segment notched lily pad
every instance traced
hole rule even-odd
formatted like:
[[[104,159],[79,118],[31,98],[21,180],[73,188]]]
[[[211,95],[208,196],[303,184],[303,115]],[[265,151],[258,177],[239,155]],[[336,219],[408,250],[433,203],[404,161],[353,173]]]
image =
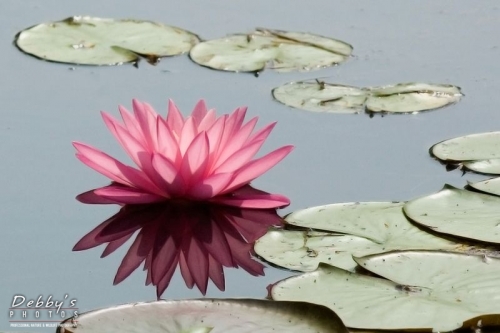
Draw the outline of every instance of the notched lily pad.
[[[370,114],[378,112],[387,113],[411,113],[439,108],[459,101],[462,95],[459,86],[418,83],[404,83],[379,87],[359,88],[330,83],[317,79],[289,83],[273,89],[273,95],[276,100],[286,105],[303,110],[318,112],[343,113],[358,113],[364,110]]]
[[[300,71],[306,71],[334,65],[345,61],[352,52],[352,46],[342,41],[308,33],[280,31],[260,28],[250,34],[237,34],[218,39],[201,42],[190,50],[190,56],[193,61],[203,66],[224,71],[245,72],[261,72],[266,68],[275,70],[279,72]]]
[[[456,188],[446,185],[440,192],[409,201],[404,207],[405,214],[414,222],[424,227],[429,228],[435,232],[447,234],[469,239],[491,243],[500,244],[500,197],[475,192]]]
[[[484,320],[484,326],[497,322],[500,318],[500,283],[500,259],[436,251],[403,251],[380,254],[356,259],[359,265],[382,278],[358,274],[323,264],[315,271],[283,280],[272,286],[270,294],[274,300],[300,300],[327,306],[336,311],[347,326],[352,328],[385,330],[405,329],[403,330],[446,332],[464,327],[474,327],[479,320]]]
[[[440,161],[446,164],[454,164],[469,170],[486,174],[500,174],[500,132],[486,132],[459,137],[443,141],[433,145],[430,149],[431,155]]]
[[[16,36],[15,44],[24,52],[44,60],[66,63],[86,65],[115,65],[138,61],[140,57],[145,58],[149,63],[154,64],[162,57],[177,55],[189,51],[199,40],[197,36],[192,33],[182,29],[153,22],[127,19],[121,20],[83,16],[75,16],[64,20],[55,22],[43,23],[22,31]]]
[[[255,243],[254,249],[260,257],[271,263],[287,269],[306,272],[315,270],[321,262],[351,271],[355,271],[357,265],[352,256],[358,257],[397,250],[444,250],[464,253],[500,256],[498,252],[490,248],[465,244],[440,237],[422,230],[409,221],[403,213],[402,207],[405,203],[383,202],[354,203],[334,204],[308,208],[291,213],[285,218],[286,226],[302,227],[304,230],[294,230],[272,229]]]
[[[160,301],[145,303],[127,304],[100,310],[80,314],[75,322],[72,317],[62,323],[64,328],[58,329],[59,333],[81,333],[100,332],[115,333],[138,332],[158,333],[163,332],[198,333],[237,333],[244,332],[271,333],[279,332],[302,333],[347,333],[347,330],[337,315],[327,307],[301,302],[277,302],[253,299],[199,299],[196,300]]]

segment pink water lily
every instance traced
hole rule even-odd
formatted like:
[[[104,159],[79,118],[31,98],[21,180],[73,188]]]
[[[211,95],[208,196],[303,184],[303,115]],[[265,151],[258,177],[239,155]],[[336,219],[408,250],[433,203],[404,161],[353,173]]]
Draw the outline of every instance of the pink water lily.
[[[190,116],[185,118],[170,99],[166,118],[160,117],[149,104],[133,99],[133,114],[120,105],[119,109],[123,123],[102,111],[105,124],[138,168],[128,166],[99,150],[83,143],[74,142],[78,157],[83,163],[112,180],[111,184],[82,194],[76,198],[84,203],[113,204],[139,204],[152,203],[176,199],[184,199],[192,201],[207,201],[219,204],[249,208],[274,208],[286,206],[289,202],[288,198],[281,195],[259,191],[249,186],[250,182],[267,171],[283,159],[294,148],[288,145],[275,150],[260,158],[254,158],[276,123],[270,124],[259,130],[254,131],[258,118],[253,118],[244,124],[246,108],[242,107],[228,115],[216,116],[215,109],[208,110],[203,100],[199,101]]]

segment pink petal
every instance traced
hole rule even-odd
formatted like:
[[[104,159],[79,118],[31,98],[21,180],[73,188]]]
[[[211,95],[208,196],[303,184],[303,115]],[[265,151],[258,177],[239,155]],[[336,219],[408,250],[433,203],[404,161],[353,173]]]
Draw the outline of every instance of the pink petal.
[[[255,117],[246,124],[237,132],[232,136],[230,140],[219,155],[215,168],[219,167],[223,163],[232,155],[243,147],[246,141],[253,130],[259,118]]]
[[[229,184],[232,179],[233,175],[232,173],[218,173],[220,174],[215,174],[207,178],[203,179],[199,182],[191,187],[186,194],[191,198],[197,200],[205,200],[213,197],[219,194]]]
[[[168,125],[172,132],[178,137],[181,135],[182,129],[184,125],[184,119],[182,115],[174,103],[171,99],[169,99],[168,104],[168,111],[166,119]]]
[[[254,179],[261,175],[267,171],[282,160],[285,156],[289,154],[294,147],[290,145],[288,146],[284,146],[260,158],[250,162],[237,171],[235,177],[231,183],[224,191],[224,193],[228,193],[232,190],[247,184]]]
[[[217,261],[223,265],[229,267],[232,265],[233,260],[228,243],[227,244],[226,236],[222,229],[218,224],[219,220],[214,220],[208,216],[209,220],[207,221],[200,221],[194,230],[195,235],[193,235],[201,241],[202,245],[209,254]]]
[[[256,141],[237,151],[232,155],[227,158],[225,162],[215,169],[214,172],[219,173],[229,172],[233,173],[244,166],[246,164],[252,159],[261,147],[265,141]]]
[[[179,265],[181,273],[186,285],[189,289],[192,289],[194,285],[194,280],[188,267],[184,252],[180,252],[179,255]]]
[[[73,142],[74,147],[78,150],[77,158],[91,168],[116,182],[133,187],[136,187],[144,189],[149,189],[154,187],[150,180],[143,175],[140,171],[125,165],[112,157],[88,145],[76,142]]]
[[[185,153],[188,148],[192,143],[198,133],[194,121],[192,117],[188,117],[185,122],[180,135],[179,142],[179,147],[181,155],[184,156]]]
[[[178,254],[179,250],[176,245],[175,242],[170,235],[165,241],[157,253],[155,253],[151,269],[152,269],[152,282],[156,285],[160,283],[163,278],[168,272],[171,268],[172,265],[176,266],[178,258]]]
[[[72,250],[75,251],[81,251],[89,249],[100,245],[104,243],[96,240],[98,234],[108,225],[113,222],[113,217],[111,217],[111,218],[103,222],[83,237],[79,240]]]
[[[133,137],[142,144],[145,145],[147,144],[138,124],[136,119],[127,109],[122,106],[119,106],[119,111],[124,122],[126,128]]]
[[[208,256],[207,252],[203,251],[201,246],[199,242],[196,238],[191,238],[189,247],[187,252],[186,259],[188,268],[191,274],[196,285],[203,295],[205,295],[208,283]]]
[[[186,185],[181,175],[174,165],[167,159],[161,155],[155,153],[153,156],[152,164],[158,174],[162,178],[167,191],[170,196],[176,196],[183,195],[186,190]]]
[[[104,198],[118,202],[124,204],[141,204],[158,202],[166,200],[166,197],[142,191],[138,189],[121,187],[112,185],[97,189],[94,192],[95,194]]]
[[[216,113],[215,109],[210,109],[206,114],[198,126],[198,130],[199,132],[208,130],[211,126],[212,127],[216,120]]]
[[[272,123],[259,130],[253,134],[246,140],[246,144],[248,144],[255,141],[266,140],[269,135],[275,126],[277,122],[273,122],[275,123]]]
[[[288,198],[284,196],[276,194],[266,194],[268,195],[245,196],[222,196],[216,197],[210,200],[210,202],[243,208],[262,209],[275,208],[279,208],[284,207],[290,204],[290,202]]]
[[[195,126],[198,128],[202,120],[203,120],[207,113],[207,109],[205,101],[203,99],[199,101],[198,101],[194,108],[192,113],[192,117],[194,121]]]
[[[167,159],[171,161],[175,165],[181,158],[177,140],[175,138],[172,132],[165,122],[161,117],[157,117],[157,130],[158,152],[161,154]]]
[[[260,276],[264,275],[264,266],[260,263],[254,260],[251,255],[253,252],[253,244],[248,244],[237,240],[231,237],[228,237],[228,241],[230,245],[233,256],[236,264],[252,275],[255,276]]]
[[[80,194],[76,196],[76,200],[83,203],[88,204],[119,204],[118,202],[108,199],[99,196],[94,193],[94,190],[91,190]]]
[[[156,139],[157,138],[156,127],[156,120],[155,113],[152,107],[148,104],[140,102],[134,98],[133,103],[134,114],[141,129],[141,131],[146,143],[146,147],[149,152],[156,151],[158,147]]]
[[[105,249],[101,255],[101,258],[103,258],[109,255],[114,252],[125,243],[130,239],[133,234],[134,233],[131,233],[123,237],[113,241],[109,243],[108,244]]]
[[[208,158],[209,150],[207,134],[203,132],[196,136],[184,154],[180,169],[180,172],[183,178],[188,185],[195,184],[199,181],[204,174],[208,163]]]
[[[159,299],[168,286],[175,271],[179,260],[179,256],[177,253],[174,262],[169,266],[167,271],[164,275],[161,280],[157,285],[157,298]]]
[[[209,267],[208,271],[209,277],[217,287],[219,290],[224,291],[225,289],[225,280],[224,276],[223,267],[220,262],[216,260],[210,255],[208,255],[208,267]]]

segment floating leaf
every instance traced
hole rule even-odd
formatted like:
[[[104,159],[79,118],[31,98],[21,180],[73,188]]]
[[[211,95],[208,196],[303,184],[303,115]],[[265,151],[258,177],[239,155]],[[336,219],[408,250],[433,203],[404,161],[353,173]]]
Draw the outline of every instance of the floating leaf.
[[[500,159],[487,159],[489,160],[467,161],[465,161],[461,164],[467,169],[478,173],[491,174],[500,174]]]
[[[444,250],[471,253],[480,253],[494,254],[490,250],[466,245],[444,239],[424,231],[410,223],[401,210],[405,203],[382,202],[365,202],[358,203],[334,204],[309,208],[291,213],[285,220],[287,224],[305,228],[308,230],[285,230],[275,229],[271,230],[257,241],[254,248],[257,254],[266,260],[274,264],[288,269],[300,271],[313,271],[321,262],[348,270],[353,271],[357,265],[351,256],[361,257],[366,255],[398,250]]]
[[[403,113],[416,112],[440,108],[459,101],[462,95],[460,88],[450,85],[431,84],[419,83],[401,83],[399,84],[370,88],[370,94],[366,102],[366,110],[373,112],[380,112]]]
[[[451,85],[433,85],[422,83],[404,83],[380,87],[359,88],[329,83],[316,79],[289,83],[274,89],[272,94],[276,100],[286,105],[299,109],[317,112],[344,113],[357,113],[366,109],[368,113],[375,112],[409,113],[439,108],[458,101],[462,95],[459,88]]]
[[[468,182],[468,186],[469,186],[474,189],[479,191],[482,192],[498,196],[500,196],[500,177],[489,179],[483,181],[477,182]]]
[[[413,221],[436,232],[492,243],[500,244],[500,197],[488,195],[456,188],[446,185],[440,192],[410,201],[404,207],[405,214]]]
[[[139,60],[139,56],[144,57],[151,63],[156,63],[160,57],[177,55],[189,51],[199,40],[197,36],[182,29],[148,21],[130,20],[132,19],[120,20],[82,16],[75,16],[64,20],[55,22],[43,23],[27,29],[19,33],[16,39],[16,45],[24,52],[45,60],[67,63],[90,65],[115,65],[130,62],[135,62]]]
[[[354,87],[327,83],[319,80],[309,81],[293,82],[273,89],[272,93],[274,98],[278,101],[286,105],[299,109],[316,112],[347,113],[358,113],[364,110],[367,97],[367,90]]]
[[[197,44],[190,52],[190,56],[193,61],[203,66],[219,70],[241,72],[259,72],[267,68],[273,69],[280,72],[285,72],[297,70],[306,71],[334,65],[344,61],[350,56],[352,49],[350,45],[341,41],[308,33],[288,32],[278,30],[258,29],[252,33],[231,35],[224,38],[207,41]]]
[[[348,327],[364,329],[391,329],[449,331],[462,327],[466,320],[470,326],[473,317],[475,325],[479,319],[485,326],[500,319],[500,259],[434,251],[405,251],[382,254],[355,259],[361,266],[372,272],[389,280],[354,273],[323,264],[316,271],[283,280],[274,285],[271,290],[271,297],[276,300],[289,300],[304,301],[324,305],[337,312]]]
[[[494,159],[500,159],[500,132],[487,132],[463,136],[443,141],[432,146],[430,150],[433,156],[444,162],[480,161]]]
[[[115,333],[138,332],[158,333],[163,332],[198,333],[242,333],[249,332],[264,333],[279,332],[302,333],[347,333],[347,330],[337,315],[326,307],[300,302],[276,302],[264,300],[248,299],[200,299],[197,300],[161,301],[146,303],[140,303],[128,304],[85,313],[78,316],[76,327],[72,327],[72,318],[66,320],[63,324],[65,333],[81,333],[100,332]]]

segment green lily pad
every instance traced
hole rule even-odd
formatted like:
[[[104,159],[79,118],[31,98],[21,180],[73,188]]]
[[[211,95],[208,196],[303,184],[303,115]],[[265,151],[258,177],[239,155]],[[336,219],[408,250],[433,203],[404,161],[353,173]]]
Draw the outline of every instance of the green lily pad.
[[[365,110],[369,113],[377,112],[400,113],[410,113],[439,108],[459,101],[462,95],[458,87],[450,85],[434,85],[422,83],[404,83],[379,87],[359,88],[330,83],[317,79],[289,83],[273,89],[273,95],[276,100],[286,105],[299,109],[316,112],[343,113],[358,113]]]
[[[490,243],[500,244],[500,198],[495,196],[475,192],[456,188],[446,185],[440,192],[410,201],[404,207],[404,212],[411,220],[420,225],[437,232]]]
[[[169,332],[192,333],[234,333],[247,332],[270,333],[280,332],[301,333],[347,333],[347,330],[337,315],[326,307],[300,302],[277,302],[253,299],[200,299],[196,300],[160,301],[145,303],[127,304],[81,314],[76,318],[70,318],[62,323],[65,333],[87,333],[100,332],[115,333],[138,332],[158,333]]]
[[[188,51],[200,40],[194,34],[182,29],[153,22],[127,19],[121,20],[83,16],[75,16],[61,21],[44,23],[32,27],[22,31],[17,35],[15,44],[24,52],[44,60],[66,63],[89,65],[115,65],[138,61],[140,57],[146,58],[150,63],[154,64],[162,57],[177,55]]]
[[[462,162],[462,164],[465,169],[479,173],[488,174],[499,174],[500,176],[500,159],[487,159],[489,160],[467,161]]]
[[[267,261],[284,268],[299,271],[314,271],[320,263],[326,263],[350,271],[354,271],[357,265],[352,256],[359,257],[379,253],[398,250],[444,250],[471,253],[480,253],[492,255],[498,255],[490,249],[467,245],[445,239],[424,231],[412,224],[405,216],[402,209],[404,203],[384,202],[365,202],[359,203],[334,204],[309,208],[291,213],[285,219],[287,224],[305,228],[305,230],[288,230],[272,229],[255,243],[254,249],[257,254]]]
[[[468,182],[468,186],[472,188],[481,192],[498,196],[500,196],[500,177],[489,179],[483,181],[477,182]]]
[[[373,112],[410,113],[440,108],[459,101],[462,96],[460,89],[461,88],[451,85],[416,83],[401,83],[399,84],[370,88],[370,94],[366,102],[366,110]]]
[[[487,132],[463,136],[443,141],[432,146],[430,150],[431,154],[438,159],[444,162],[453,162],[476,161],[493,160],[500,159],[500,132]]]
[[[218,39],[201,42],[191,49],[190,56],[193,61],[203,66],[224,71],[245,72],[261,72],[266,68],[273,69],[279,72],[300,71],[306,71],[334,65],[345,61],[352,52],[352,46],[344,42],[314,34],[264,29],[258,29],[250,34],[237,34]]]
[[[324,305],[337,312],[347,326],[360,329],[394,330],[399,329],[420,331],[429,330],[445,332],[463,327],[466,321],[468,326],[481,320],[484,327],[500,319],[500,259],[435,251],[404,251],[375,255],[355,259],[362,267],[386,279],[358,274],[323,264],[315,271],[283,280],[272,286],[270,294],[274,300],[287,300],[304,301]]]
[[[272,93],[274,98],[278,101],[286,105],[299,109],[316,112],[341,113],[358,113],[365,110],[365,104],[368,94],[366,90],[354,87],[327,83],[318,80],[310,81],[293,82],[273,89]]]

